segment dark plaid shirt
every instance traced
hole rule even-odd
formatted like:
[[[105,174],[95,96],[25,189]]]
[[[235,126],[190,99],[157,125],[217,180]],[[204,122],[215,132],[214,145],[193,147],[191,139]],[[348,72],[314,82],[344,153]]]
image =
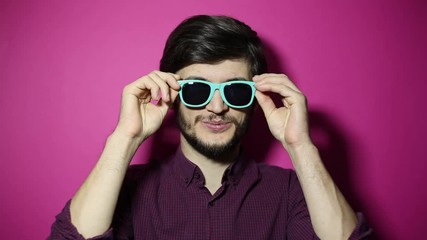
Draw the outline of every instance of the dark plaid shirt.
[[[149,164],[131,166],[124,183],[111,229],[101,236],[93,239],[155,239],[176,240],[207,239],[213,240],[236,239],[271,239],[318,239],[314,232],[301,188],[294,171],[255,162],[241,156],[236,163],[229,167],[224,174],[221,188],[213,196],[204,186],[204,177],[200,169],[190,161],[178,150],[176,155],[164,161],[153,161]],[[52,225],[51,239],[83,239],[71,223],[68,202],[64,209],[57,217],[56,222]],[[363,215],[358,213],[358,225],[349,239],[364,239],[371,231],[364,220]]]

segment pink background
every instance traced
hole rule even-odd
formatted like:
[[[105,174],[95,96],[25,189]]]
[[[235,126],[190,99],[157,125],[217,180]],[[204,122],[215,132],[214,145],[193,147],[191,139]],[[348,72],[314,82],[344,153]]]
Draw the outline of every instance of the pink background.
[[[115,126],[119,111],[121,90],[125,84],[157,68],[166,37],[176,24],[188,16],[201,13],[230,15],[239,18],[253,27],[267,43],[273,72],[283,71],[292,78],[308,97],[314,138],[322,152],[326,165],[356,210],[365,213],[376,232],[377,239],[423,239],[427,220],[426,158],[427,115],[423,94],[427,86],[427,27],[427,6],[425,1],[289,1],[281,0],[259,1],[237,0],[123,1],[11,1],[1,0],[0,5],[0,153],[1,164],[0,231],[3,239],[45,239],[55,216],[80,185],[97,160],[106,138]],[[286,154],[271,138],[259,111],[250,132],[251,140],[246,143],[255,156],[277,166],[292,167]],[[146,161],[149,156],[167,154],[176,143],[176,131],[162,131],[143,146],[134,159],[135,163]]]

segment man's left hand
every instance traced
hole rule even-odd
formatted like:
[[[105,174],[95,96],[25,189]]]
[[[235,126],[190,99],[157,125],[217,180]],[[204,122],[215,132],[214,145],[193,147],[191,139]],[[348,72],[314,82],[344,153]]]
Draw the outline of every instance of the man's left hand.
[[[307,102],[306,98],[290,79],[285,74],[273,74],[270,73],[254,76],[253,80],[256,84],[256,98],[265,115],[269,128],[273,136],[281,142],[288,151],[292,148],[302,144],[311,143],[309,135],[308,119]],[[281,106],[276,106],[269,93],[278,94],[281,100]]]

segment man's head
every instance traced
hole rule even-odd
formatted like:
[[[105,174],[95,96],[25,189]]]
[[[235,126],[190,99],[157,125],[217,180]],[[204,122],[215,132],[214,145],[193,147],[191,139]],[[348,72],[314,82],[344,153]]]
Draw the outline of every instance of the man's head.
[[[196,79],[218,84],[237,79],[251,81],[252,76],[264,73],[266,69],[266,63],[261,42],[255,31],[245,24],[235,19],[223,16],[195,16],[184,21],[172,32],[167,41],[160,66],[160,71],[177,73],[184,79]],[[177,101],[178,115],[178,124],[181,131],[181,139],[183,143],[190,146],[207,157],[218,160],[226,158],[238,149],[242,138],[246,132],[250,116],[253,111],[253,105],[246,108],[233,108],[224,103],[219,91],[215,91],[211,101],[204,106],[197,108],[184,106]]]

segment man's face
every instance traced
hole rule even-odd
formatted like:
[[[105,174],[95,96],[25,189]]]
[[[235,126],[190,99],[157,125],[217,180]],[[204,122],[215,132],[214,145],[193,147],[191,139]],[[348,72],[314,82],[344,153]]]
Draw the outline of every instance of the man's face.
[[[254,106],[244,109],[237,109],[231,108],[225,104],[217,89],[212,99],[207,105],[201,108],[189,108],[180,103],[178,109],[178,122],[181,133],[181,141],[185,146],[191,147],[207,157],[213,159],[220,160],[219,158],[226,156],[238,147],[239,147],[241,139],[246,132],[248,121]],[[194,64],[181,69],[177,73],[183,79],[200,79],[216,83],[220,83],[236,79],[243,79],[250,80],[251,76],[248,63],[244,60],[226,60],[216,64]]]

